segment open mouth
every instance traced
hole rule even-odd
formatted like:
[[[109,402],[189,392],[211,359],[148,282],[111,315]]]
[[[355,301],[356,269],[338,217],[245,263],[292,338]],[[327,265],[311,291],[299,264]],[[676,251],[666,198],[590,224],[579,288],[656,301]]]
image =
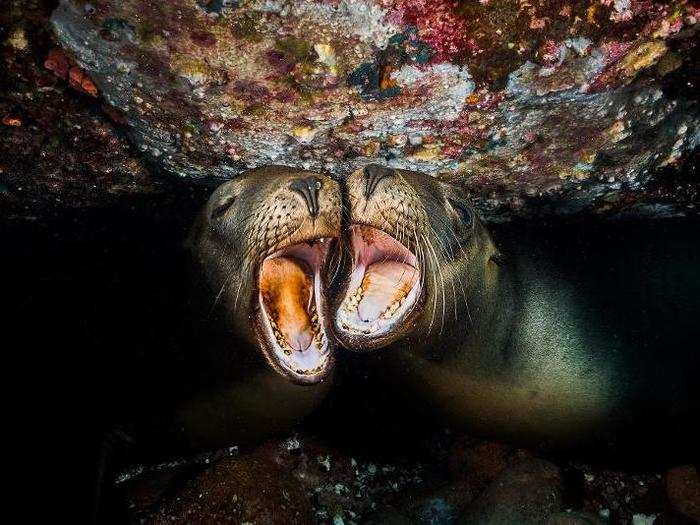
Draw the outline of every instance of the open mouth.
[[[420,272],[416,256],[398,240],[381,230],[366,225],[352,225],[353,265],[349,284],[345,297],[336,317],[336,327],[340,334],[362,335],[365,340],[383,337],[406,319],[417,303],[421,286]]]
[[[259,276],[259,298],[261,322],[270,350],[267,355],[273,365],[298,383],[315,383],[323,379],[331,361],[329,339],[326,333],[324,315],[325,299],[322,294],[321,272],[329,251],[330,239],[319,238],[287,247],[267,257],[261,265]]]

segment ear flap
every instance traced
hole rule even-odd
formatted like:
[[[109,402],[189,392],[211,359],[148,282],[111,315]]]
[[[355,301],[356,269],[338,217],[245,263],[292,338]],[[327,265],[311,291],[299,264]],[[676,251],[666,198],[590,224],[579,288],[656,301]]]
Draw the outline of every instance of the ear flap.
[[[495,251],[490,257],[490,261],[494,262],[498,267],[504,266],[507,262],[507,258],[499,251]]]

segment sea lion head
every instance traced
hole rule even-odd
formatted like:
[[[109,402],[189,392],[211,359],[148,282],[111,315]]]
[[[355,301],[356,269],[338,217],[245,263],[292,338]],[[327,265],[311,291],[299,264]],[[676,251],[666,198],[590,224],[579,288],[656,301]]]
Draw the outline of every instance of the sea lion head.
[[[189,245],[206,285],[211,302],[233,336],[229,353],[236,354],[238,337],[259,349],[267,362],[274,370],[298,384],[315,384],[327,377],[333,362],[331,341],[327,329],[325,286],[325,270],[332,244],[339,234],[341,211],[341,198],[338,183],[324,175],[287,167],[269,166],[248,172],[218,187],[211,196],[191,234]]]
[[[349,263],[350,269],[335,305],[336,312],[334,326],[337,339],[347,348],[360,351],[383,347],[408,336],[419,337],[441,333],[450,321],[468,323],[491,293],[497,273],[498,252],[488,232],[473,210],[463,189],[448,182],[421,173],[372,165],[348,175],[346,182],[350,223],[344,240],[345,252],[350,251]]]

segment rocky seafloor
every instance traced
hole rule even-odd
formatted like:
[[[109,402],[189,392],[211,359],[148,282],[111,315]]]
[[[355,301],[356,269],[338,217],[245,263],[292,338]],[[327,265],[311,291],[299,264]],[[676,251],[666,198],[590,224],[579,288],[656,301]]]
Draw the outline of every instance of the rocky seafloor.
[[[232,449],[160,465],[135,466],[124,470],[114,483],[126,500],[128,518],[142,522],[325,523],[590,523],[681,524],[700,522],[700,483],[695,465],[635,468],[537,453],[439,428],[395,451],[369,451],[337,444],[311,424],[251,448]],[[59,49],[49,27],[49,17],[58,2],[30,0],[3,2],[0,14],[0,211],[3,223],[36,223],[51,231],[53,218],[70,211],[106,208],[122,201],[141,207],[171,199],[172,181],[153,168],[152,160],[128,141],[129,131],[120,114],[94,94],[92,80]],[[642,185],[611,185],[588,206],[579,207],[579,213],[622,214],[643,208],[651,218],[695,213],[698,202],[697,167],[686,150]],[[497,221],[512,213],[523,218],[546,206],[552,195],[494,192],[491,185],[481,204]],[[433,148],[385,135],[365,151],[386,151],[401,146],[420,163],[453,150],[446,141]],[[503,88],[504,72],[474,67],[475,106]],[[654,68],[665,67],[679,75],[675,82],[689,82],[695,70],[671,57],[661,62],[661,54],[652,61]],[[428,25],[423,34],[442,53],[451,54],[449,46],[443,49]],[[601,2],[602,20],[624,2]],[[324,82],[302,68],[296,83]],[[302,140],[310,134],[311,125],[301,122],[297,133]],[[555,199],[576,188],[575,184],[553,192]],[[478,150],[486,138],[475,137],[471,146]],[[612,131],[624,135],[618,124]],[[581,164],[581,178],[588,173]],[[527,135],[536,144],[541,139]]]
[[[399,446],[399,451],[379,453],[333,445],[312,430],[302,429],[285,437],[270,440],[255,448],[242,451],[236,447],[191,459],[126,470],[116,481],[126,498],[130,517],[144,523],[225,522],[229,523],[438,524],[592,524],[627,523],[636,525],[696,523],[700,518],[700,480],[696,466],[678,466],[661,472],[623,470],[564,459],[538,456],[529,451],[444,430],[432,432],[409,447]]]

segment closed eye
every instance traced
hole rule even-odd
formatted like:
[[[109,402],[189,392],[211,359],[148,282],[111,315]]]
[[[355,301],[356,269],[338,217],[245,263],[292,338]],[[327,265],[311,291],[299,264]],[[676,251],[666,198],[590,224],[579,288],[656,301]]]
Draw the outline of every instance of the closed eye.
[[[223,197],[222,199],[211,212],[211,219],[217,219],[224,215],[227,211],[232,205],[235,201],[235,197],[230,195]]]
[[[464,227],[468,228],[473,225],[473,214],[469,208],[463,204],[459,202],[452,199],[448,199],[449,203],[459,216]]]

